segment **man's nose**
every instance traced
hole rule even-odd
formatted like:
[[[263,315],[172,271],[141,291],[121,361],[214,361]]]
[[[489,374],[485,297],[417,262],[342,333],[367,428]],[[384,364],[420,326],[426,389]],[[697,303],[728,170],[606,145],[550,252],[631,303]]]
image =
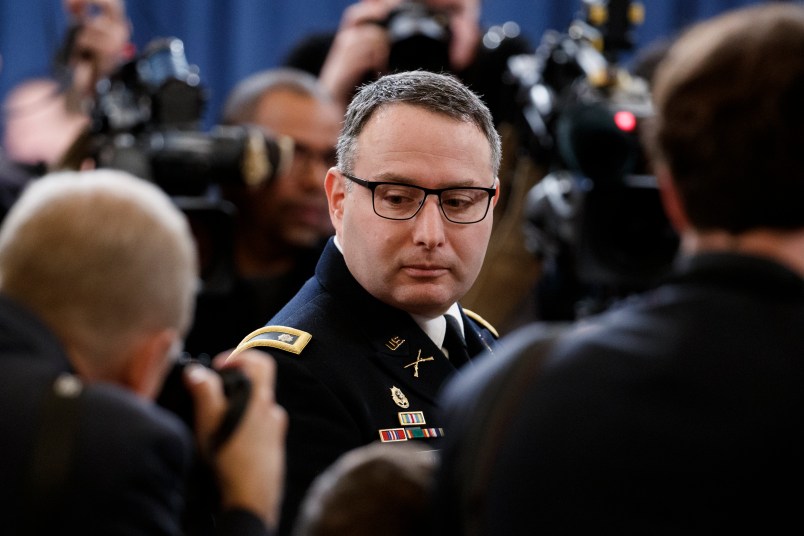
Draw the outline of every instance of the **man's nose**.
[[[441,244],[445,241],[445,220],[441,211],[438,197],[434,195],[428,195],[425,199],[423,205],[417,214],[414,219],[414,233],[413,237],[415,243],[425,245],[429,250]]]

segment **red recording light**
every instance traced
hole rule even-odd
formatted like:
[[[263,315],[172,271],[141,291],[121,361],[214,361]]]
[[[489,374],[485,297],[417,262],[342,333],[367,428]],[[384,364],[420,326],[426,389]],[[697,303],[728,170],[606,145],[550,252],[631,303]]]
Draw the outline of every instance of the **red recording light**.
[[[626,111],[619,111],[614,114],[614,121],[617,127],[623,131],[628,132],[633,131],[636,127],[637,122],[636,118],[633,113]]]

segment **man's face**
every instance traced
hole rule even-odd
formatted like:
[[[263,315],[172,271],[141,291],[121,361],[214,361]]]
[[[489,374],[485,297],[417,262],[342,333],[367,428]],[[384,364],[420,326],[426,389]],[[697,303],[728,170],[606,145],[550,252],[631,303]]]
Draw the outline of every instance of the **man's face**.
[[[353,183],[349,192],[345,190],[345,177],[336,170],[329,170],[326,183],[332,220],[342,246],[346,263],[352,274],[365,289],[383,302],[411,313],[434,317],[442,314],[468,291],[480,271],[492,228],[492,210],[479,223],[457,224],[445,220],[435,196],[428,196],[416,216],[408,220],[390,220],[379,217],[373,210],[371,190]],[[402,182],[429,188],[443,188],[453,186],[498,187],[491,164],[491,151],[487,139],[476,126],[408,104],[394,104],[379,109],[366,124],[359,137],[352,175],[370,181]]]
[[[265,230],[266,235],[295,247],[310,247],[322,238],[332,235],[333,231],[327,210],[324,181],[328,168],[334,164],[336,143],[341,121],[341,111],[336,105],[285,89],[277,89],[263,97],[258,107],[254,122],[272,133],[290,136],[296,141],[292,166],[271,184],[254,193],[250,201],[250,206],[244,213],[250,224]]]

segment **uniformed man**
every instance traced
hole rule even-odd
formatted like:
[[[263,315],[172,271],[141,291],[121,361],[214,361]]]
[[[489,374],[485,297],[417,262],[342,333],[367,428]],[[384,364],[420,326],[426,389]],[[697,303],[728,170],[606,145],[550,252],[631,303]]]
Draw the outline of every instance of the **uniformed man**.
[[[487,108],[478,97],[452,76],[418,71],[386,76],[361,88],[349,106],[337,146],[338,165],[328,170],[325,181],[330,216],[337,234],[325,248],[314,276],[266,326],[246,337],[237,348],[269,348],[278,363],[277,399],[289,413],[287,484],[280,533],[289,533],[299,504],[311,481],[345,451],[372,442],[418,441],[434,449],[446,432],[436,418],[438,388],[471,356],[494,347],[497,332],[481,318],[458,304],[480,272],[492,227],[492,213],[499,191],[500,141]]]

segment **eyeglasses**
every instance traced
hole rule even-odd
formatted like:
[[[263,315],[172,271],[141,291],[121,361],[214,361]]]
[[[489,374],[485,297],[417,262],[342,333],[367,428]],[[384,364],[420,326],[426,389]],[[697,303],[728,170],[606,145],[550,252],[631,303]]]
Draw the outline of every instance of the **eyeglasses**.
[[[344,176],[356,183],[372,191],[373,211],[382,218],[394,220],[407,220],[413,218],[420,210],[429,194],[438,197],[439,205],[444,216],[450,222],[461,224],[470,224],[480,222],[486,217],[491,199],[496,193],[496,188],[470,187],[452,187],[437,189],[431,189],[418,186],[391,182],[380,182],[368,181],[343,173]]]
[[[309,146],[295,140],[294,143],[293,163],[302,166],[306,166],[316,162],[323,164],[327,168],[335,166],[337,162],[337,155],[334,148],[326,151],[318,151]]]

